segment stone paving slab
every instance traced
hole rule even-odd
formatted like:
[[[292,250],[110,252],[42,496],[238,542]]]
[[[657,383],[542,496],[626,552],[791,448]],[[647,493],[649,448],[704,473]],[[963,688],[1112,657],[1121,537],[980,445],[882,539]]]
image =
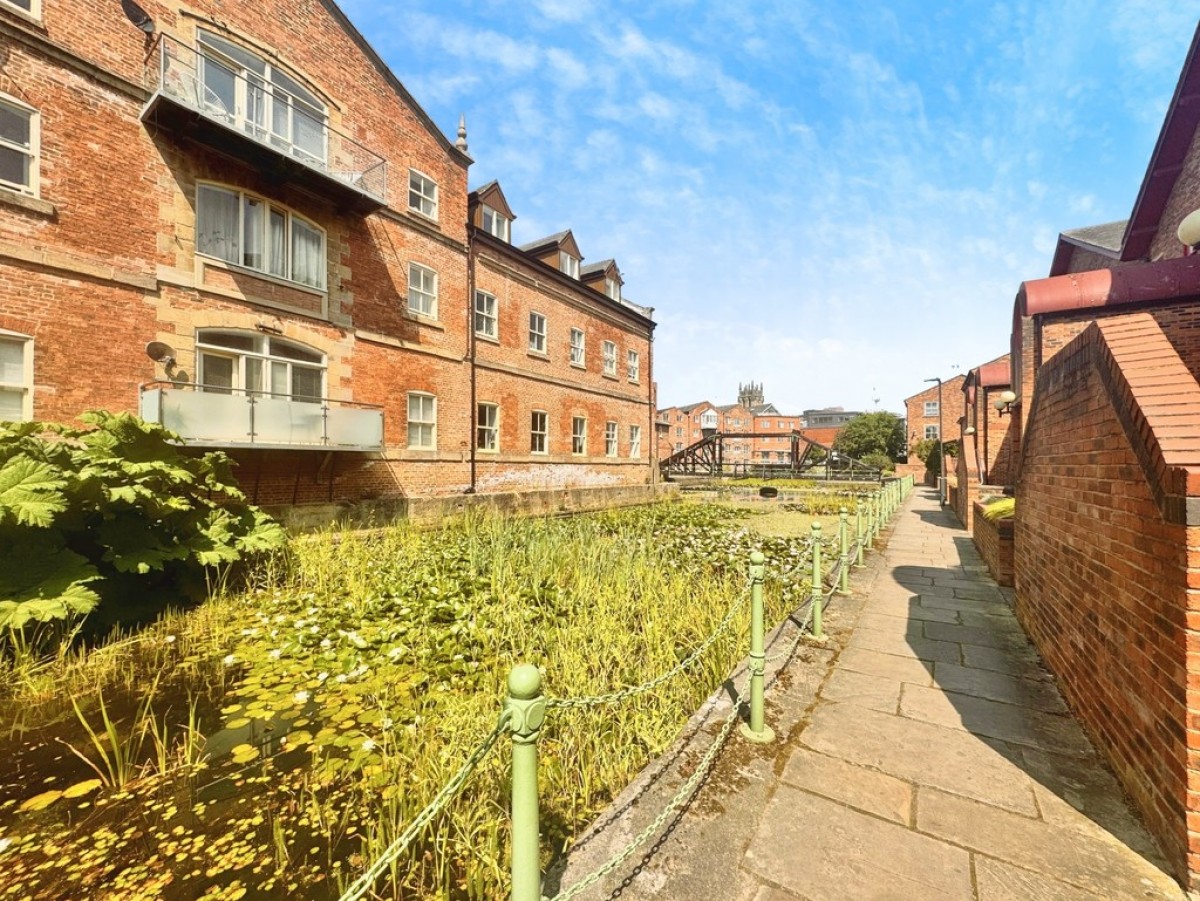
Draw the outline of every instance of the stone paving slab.
[[[1127,851],[1121,843],[1103,830],[1076,830],[1015,814],[930,788],[919,788],[917,799],[917,829],[921,832],[1052,877],[1100,897],[1131,898],[1177,898],[1180,894],[1179,886],[1156,866]]]
[[[900,713],[905,716],[982,736],[1071,756],[1086,757],[1092,753],[1090,744],[1073,718],[1044,712],[984,698],[944,690],[940,687],[930,688],[906,686],[900,704]]]
[[[838,671],[848,670],[923,686],[932,685],[933,671],[936,664],[923,662],[911,656],[898,656],[859,647],[849,647],[838,657]]]
[[[924,638],[912,638],[887,632],[881,632],[867,628],[857,628],[850,639],[850,646],[868,649],[900,656],[911,656],[923,660],[933,662],[939,661],[957,663],[962,663],[961,647],[957,644]]]
[[[966,667],[951,663],[934,663],[934,683],[943,690],[961,693],[1052,713],[1066,713],[1068,708],[1053,683],[1048,681],[1021,678],[990,670]]]
[[[772,824],[769,832],[761,830],[751,842],[742,864],[751,872],[813,901],[845,901],[849,899],[954,899],[972,898],[970,855],[966,851],[919,834],[908,829],[785,785],[779,788],[765,811],[764,822]]]
[[[790,755],[780,777],[784,782],[814,794],[818,794],[856,809],[900,824],[911,825],[914,788],[910,783],[867,769],[855,766],[839,759],[809,751],[803,748],[796,748]]]
[[[1023,869],[1008,863],[977,855],[975,861],[976,881],[979,901],[1096,901],[1097,895],[1092,891],[1081,889],[1040,873]]]
[[[821,690],[821,697],[828,700],[839,701],[890,714],[895,713],[900,705],[902,681],[860,673],[847,669],[838,669],[826,681]]]

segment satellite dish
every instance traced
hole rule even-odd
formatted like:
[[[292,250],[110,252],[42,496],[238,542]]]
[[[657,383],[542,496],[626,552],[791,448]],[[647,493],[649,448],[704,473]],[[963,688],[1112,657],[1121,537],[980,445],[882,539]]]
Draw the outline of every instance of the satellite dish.
[[[174,366],[176,361],[174,349],[165,343],[158,341],[152,341],[147,344],[145,350],[148,357],[156,362],[162,363],[167,368]]]
[[[121,6],[124,13],[130,22],[147,34],[152,34],[155,30],[155,26],[151,17],[133,0],[121,0]]]

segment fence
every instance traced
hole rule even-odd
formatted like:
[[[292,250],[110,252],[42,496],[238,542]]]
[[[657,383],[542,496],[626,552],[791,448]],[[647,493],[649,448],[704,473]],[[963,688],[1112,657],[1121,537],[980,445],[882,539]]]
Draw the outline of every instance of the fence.
[[[848,594],[850,567],[864,564],[864,554],[913,488],[913,477],[907,476],[885,484],[856,503],[853,528],[847,507],[840,508],[838,533],[832,544],[835,564],[827,569],[822,566],[824,543],[820,522],[812,523],[810,591],[799,630],[785,649],[769,657],[765,656],[762,588],[767,567],[764,554],[752,552],[749,563],[749,593],[743,592],[711,634],[673,668],[647,682],[593,697],[548,698],[543,694],[540,671],[529,663],[516,666],[508,676],[508,693],[495,727],[427,806],[342,895],[340,901],[359,901],[371,894],[375,883],[463,788],[480,762],[495,748],[504,732],[511,733],[511,901],[541,901],[537,739],[550,711],[619,703],[653,690],[687,670],[705,654],[734,621],[750,597],[749,680],[736,697],[718,733],[698,765],[652,823],[600,867],[550,900],[569,901],[612,872],[665,825],[690,797],[710,771],[748,701],[749,719],[741,724],[741,735],[754,742],[773,742],[774,734],[764,720],[764,679],[766,663],[789,657],[805,637],[824,641],[823,612],[834,594]]]

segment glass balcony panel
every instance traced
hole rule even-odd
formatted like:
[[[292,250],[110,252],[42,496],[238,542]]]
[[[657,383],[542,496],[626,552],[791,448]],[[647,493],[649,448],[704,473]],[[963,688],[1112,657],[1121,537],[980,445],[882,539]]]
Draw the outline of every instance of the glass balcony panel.
[[[301,403],[290,399],[268,397],[256,399],[254,413],[254,442],[269,445],[322,445],[324,436],[324,421],[322,405]]]
[[[383,419],[380,410],[349,407],[331,407],[328,412],[329,444],[335,446],[370,447],[383,447]]]

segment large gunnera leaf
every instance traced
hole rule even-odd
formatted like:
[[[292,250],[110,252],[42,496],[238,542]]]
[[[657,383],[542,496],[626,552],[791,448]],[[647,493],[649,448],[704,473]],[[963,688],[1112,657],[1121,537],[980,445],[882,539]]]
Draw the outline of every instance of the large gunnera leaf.
[[[0,524],[14,521],[18,524],[45,527],[50,525],[56,513],[63,511],[67,507],[62,491],[66,483],[53,465],[23,456],[17,456],[7,460],[0,467]]]
[[[51,536],[35,536],[0,544],[0,557],[7,561],[0,569],[0,629],[20,629],[31,621],[44,622],[90,613],[96,606],[100,598],[87,584],[99,577],[96,569],[83,557],[56,543]]]

